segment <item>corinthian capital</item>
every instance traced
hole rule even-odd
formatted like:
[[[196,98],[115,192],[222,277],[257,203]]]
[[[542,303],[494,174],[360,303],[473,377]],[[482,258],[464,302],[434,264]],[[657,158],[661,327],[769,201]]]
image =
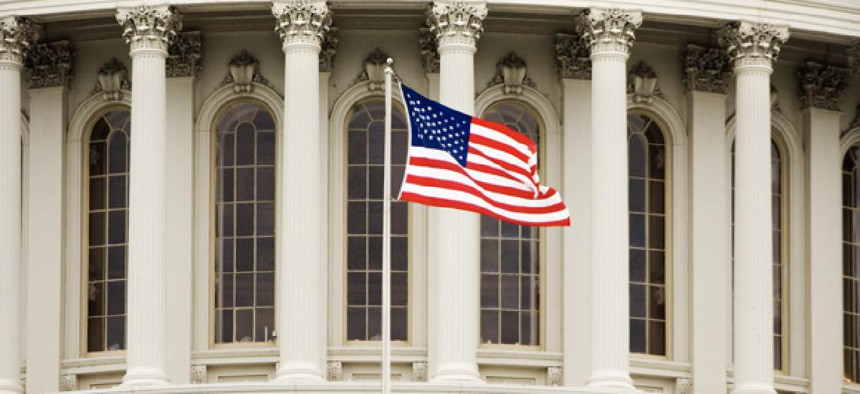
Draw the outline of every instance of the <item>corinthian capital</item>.
[[[74,53],[73,49],[68,41],[60,41],[52,43],[44,43],[35,45],[29,50],[27,60],[27,67],[30,89],[36,89],[52,87],[68,87],[72,79],[71,72],[72,60]]]
[[[642,14],[638,11],[618,9],[610,9],[592,8],[584,11],[579,17],[579,29],[584,39],[588,44],[592,54],[616,53],[627,55],[635,39],[635,30],[642,24]]]
[[[116,16],[117,21],[124,29],[122,35],[133,51],[141,49],[153,49],[167,52],[169,41],[182,29],[181,15],[176,12],[175,8],[168,6],[138,6],[138,7],[118,9]]]
[[[38,38],[37,29],[28,19],[19,17],[4,17],[0,19],[0,62],[10,62],[22,64],[28,50],[32,44]]]
[[[800,94],[801,108],[813,107],[835,111],[839,111],[839,98],[847,88],[849,83],[847,70],[808,61],[803,69],[798,74],[801,90]]]
[[[305,43],[320,46],[329,30],[332,22],[330,10],[324,1],[310,0],[286,0],[273,3],[272,12],[277,20],[275,30],[283,41],[283,45]]]
[[[728,79],[731,73],[730,64],[730,59],[725,51],[718,48],[706,48],[691,44],[687,46],[687,51],[683,59],[685,75],[683,81],[686,91],[698,91],[725,94],[728,86]]]
[[[166,63],[166,77],[170,78],[179,77],[195,77],[202,69],[201,57],[202,47],[205,42],[200,31],[194,31],[180,34],[171,41],[168,50],[168,57]]]
[[[434,34],[440,47],[451,44],[457,44],[475,46],[483,31],[483,21],[488,12],[485,1],[450,1],[435,1],[429,9],[427,17],[427,23]]]
[[[591,80],[591,69],[590,52],[588,46],[583,40],[581,36],[566,34],[556,34],[556,42],[555,46],[556,52],[557,66],[560,76],[564,79],[570,79]]]
[[[770,67],[772,62],[776,59],[782,45],[789,37],[788,27],[742,21],[728,24],[720,31],[719,38],[720,44],[725,48],[734,64],[735,68],[746,66],[765,66]]]

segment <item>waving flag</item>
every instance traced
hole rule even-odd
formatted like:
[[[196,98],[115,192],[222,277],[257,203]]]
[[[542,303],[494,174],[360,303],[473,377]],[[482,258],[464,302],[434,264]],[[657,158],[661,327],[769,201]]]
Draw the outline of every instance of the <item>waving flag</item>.
[[[540,185],[537,169],[537,152],[535,143],[526,136],[500,124],[487,121],[467,115],[424,97],[401,83],[401,87],[409,118],[410,138],[407,166],[399,199],[434,206],[472,211],[514,223],[535,226],[566,226],[570,224],[569,214],[559,195],[554,189]]]

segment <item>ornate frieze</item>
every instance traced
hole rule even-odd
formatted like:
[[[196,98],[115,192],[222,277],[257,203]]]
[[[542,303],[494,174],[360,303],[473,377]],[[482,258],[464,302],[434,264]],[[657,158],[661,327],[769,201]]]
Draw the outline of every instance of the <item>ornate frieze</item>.
[[[305,44],[320,45],[325,39],[325,35],[329,30],[332,22],[330,10],[324,1],[312,0],[286,0],[273,3],[272,12],[276,20],[275,31],[279,34],[284,46],[291,44]]]
[[[501,59],[496,65],[497,71],[493,79],[489,82],[488,86],[503,84],[504,93],[518,95],[522,94],[523,90],[523,86],[535,87],[536,85],[532,79],[527,76],[527,67],[525,61],[513,52],[511,52]]]
[[[242,52],[231,59],[228,69],[228,73],[223,82],[223,85],[232,84],[234,92],[249,92],[253,91],[253,83],[259,83],[264,85],[268,85],[268,80],[262,76],[259,70],[259,62],[254,56],[250,55],[247,51],[243,50]]]
[[[327,381],[343,381],[343,373],[342,362],[338,361],[329,361],[327,364]]]
[[[430,7],[427,17],[427,23],[434,34],[440,47],[448,44],[475,46],[483,31],[483,21],[488,12],[485,1],[445,0],[447,1],[435,1]]]
[[[675,388],[673,392],[676,394],[692,394],[693,386],[692,380],[688,378],[677,378],[675,381]]]
[[[660,91],[657,85],[657,76],[653,69],[642,61],[633,66],[628,75],[628,83],[627,92],[632,94],[634,103],[651,103],[654,96],[660,95]]]
[[[578,28],[583,38],[587,43],[592,54],[614,53],[627,54],[635,39],[635,30],[642,24],[642,14],[638,11],[619,9],[590,8],[580,14]]]
[[[99,69],[97,77],[97,84],[95,90],[96,93],[101,93],[105,100],[121,100],[123,96],[122,90],[131,90],[131,85],[128,78],[128,72],[126,66],[117,59],[113,58]]]
[[[860,42],[852,47],[847,49],[848,59],[849,66],[850,66],[854,73],[860,74]]]
[[[777,26],[763,23],[743,22],[728,23],[719,33],[720,45],[725,48],[736,68],[747,66],[765,66],[770,67],[772,62],[776,60],[781,46],[789,37],[788,27],[782,26]]]
[[[363,69],[359,74],[355,81],[357,83],[367,81],[369,90],[373,91],[384,90],[384,72],[389,55],[377,48],[375,50],[366,56],[363,65]]]
[[[10,61],[16,63],[23,64],[25,58],[28,50],[38,37],[37,31],[37,27],[33,25],[29,19],[18,17],[2,17],[0,20],[0,62],[6,62]]]
[[[204,384],[208,382],[208,374],[206,365],[191,365],[191,384]]]
[[[427,374],[428,368],[428,364],[425,362],[416,362],[412,364],[412,380],[416,382],[426,382],[428,377]]]
[[[591,80],[591,64],[589,47],[583,40],[581,36],[568,34],[556,34],[556,41],[555,46],[556,52],[557,66],[560,76],[564,79],[572,79]]]
[[[438,74],[440,71],[440,59],[437,47],[438,45],[435,33],[428,27],[423,27],[419,29],[419,42],[421,49],[422,63],[426,73],[429,74]]]
[[[72,73],[72,59],[74,55],[74,49],[68,41],[59,41],[51,43],[43,43],[32,46],[29,50],[26,63],[30,89],[36,89],[52,87],[68,87],[73,78]]]
[[[202,52],[202,48],[205,41],[200,31],[193,31],[179,34],[171,41],[168,50],[168,56],[166,62],[166,77],[170,78],[179,77],[195,77],[201,72],[203,67],[201,62]]]
[[[848,70],[827,66],[815,62],[807,61],[805,67],[798,74],[800,85],[800,96],[801,108],[813,107],[835,111],[839,111],[839,98],[849,85]]]
[[[563,386],[563,371],[562,367],[555,366],[553,367],[548,367],[547,369],[546,384],[549,386]]]
[[[123,28],[122,36],[130,46],[132,51],[144,49],[167,50],[170,42],[182,28],[181,15],[177,13],[175,8],[170,6],[141,6],[130,8],[121,8],[117,10],[116,19]]]
[[[685,75],[683,81],[686,91],[697,91],[726,94],[728,86],[729,79],[731,75],[730,59],[726,51],[718,48],[707,48],[691,44],[687,46],[687,51],[683,59]]]
[[[330,72],[333,70],[336,52],[339,41],[337,34],[338,29],[332,26],[324,36],[321,45],[321,50],[319,56],[319,72]]]

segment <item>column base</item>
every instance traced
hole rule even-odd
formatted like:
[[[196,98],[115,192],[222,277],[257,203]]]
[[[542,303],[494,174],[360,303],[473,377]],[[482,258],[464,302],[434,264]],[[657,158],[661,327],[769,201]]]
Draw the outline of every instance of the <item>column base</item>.
[[[587,379],[587,387],[602,388],[607,388],[623,390],[635,390],[632,380],[627,372],[615,370],[597,370]]]
[[[447,364],[434,370],[431,374],[429,381],[435,383],[454,383],[477,384],[483,384],[484,382],[480,377],[477,366],[478,365],[465,363],[463,364]]]
[[[167,386],[171,384],[168,376],[162,369],[156,368],[134,368],[128,370],[122,381],[121,387],[152,387]]]
[[[24,388],[21,385],[20,381],[9,379],[0,379],[0,394],[20,394],[24,392]]]
[[[777,394],[772,384],[758,383],[747,383],[745,384],[736,384],[732,391],[732,394]]]
[[[314,364],[310,363],[282,363],[279,369],[277,370],[275,379],[271,382],[283,383],[288,382],[318,382],[325,381],[326,379],[324,372]]]

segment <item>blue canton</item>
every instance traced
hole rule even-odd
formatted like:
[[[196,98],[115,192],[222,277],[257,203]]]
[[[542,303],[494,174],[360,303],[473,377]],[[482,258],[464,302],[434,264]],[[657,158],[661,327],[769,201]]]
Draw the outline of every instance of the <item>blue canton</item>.
[[[467,162],[468,142],[470,134],[471,116],[462,113],[422,96],[410,88],[401,84],[410,122],[412,146],[443,150],[453,157],[461,166],[465,167]]]

